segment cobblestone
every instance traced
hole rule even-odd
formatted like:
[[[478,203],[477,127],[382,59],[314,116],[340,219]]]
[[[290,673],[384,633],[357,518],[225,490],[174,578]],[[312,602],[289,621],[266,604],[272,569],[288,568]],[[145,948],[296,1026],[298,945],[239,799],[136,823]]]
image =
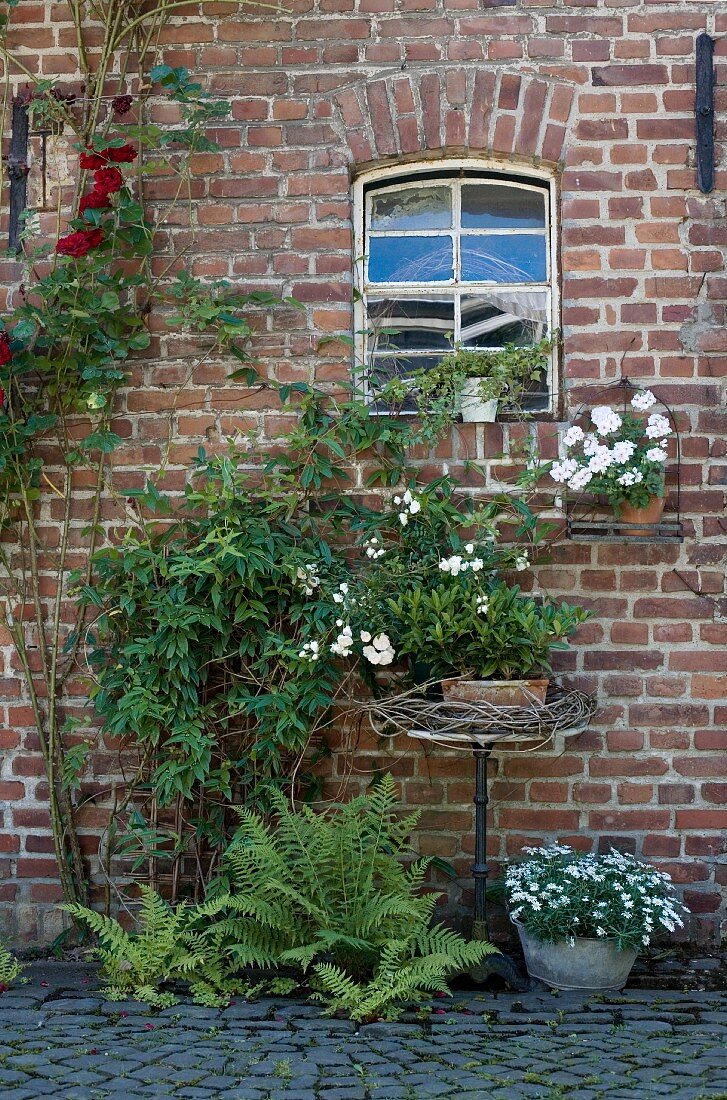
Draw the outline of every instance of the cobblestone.
[[[29,969],[27,984],[0,997],[0,1097],[4,1100],[144,1100],[423,1100],[427,1097],[514,1100],[655,1100],[662,1097],[684,1100],[727,1100],[727,992],[683,993],[637,989],[599,998],[541,992],[524,994],[463,993],[436,1004],[437,1014],[357,1027],[348,1021],[326,1019],[314,1005],[270,998],[220,1011],[184,1003],[159,1012],[133,1002],[108,1002],[98,990],[94,974],[80,967],[38,962]]]

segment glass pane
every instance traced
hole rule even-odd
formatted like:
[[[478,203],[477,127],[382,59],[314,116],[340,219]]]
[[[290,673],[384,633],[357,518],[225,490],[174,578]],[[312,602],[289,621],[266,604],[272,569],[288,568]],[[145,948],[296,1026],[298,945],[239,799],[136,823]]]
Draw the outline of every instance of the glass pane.
[[[461,236],[462,260],[462,281],[475,281],[508,283],[545,282],[547,276],[546,253],[546,240],[544,235],[526,234],[507,234],[507,235]]]
[[[543,291],[504,290],[481,296],[463,296],[461,303],[461,343],[471,347],[500,347],[507,343],[525,345],[539,341],[547,332],[547,314],[548,302],[547,293]]]
[[[483,184],[465,184],[462,188],[462,228],[545,228],[545,192],[498,184]]]
[[[453,279],[453,242],[449,235],[427,237],[407,236],[371,237],[368,264],[368,277],[370,282],[422,282],[445,281]]]
[[[394,230],[439,229],[450,228],[452,224],[451,202],[453,197],[448,187],[408,189],[400,192],[372,196],[370,229],[375,230]]]
[[[367,304],[369,323],[368,343],[372,351],[382,351],[386,349],[399,349],[408,351],[447,350],[452,346],[454,330],[454,303],[452,298],[396,300],[369,298]]]
[[[381,411],[391,408],[391,405],[376,398],[386,383],[397,377],[406,378],[412,375],[415,371],[432,369],[439,361],[441,357],[437,355],[404,355],[398,356],[374,355],[369,362],[368,375],[369,390],[376,408]],[[397,403],[398,411],[411,412],[416,411],[416,404],[415,397],[407,398],[401,403]]]

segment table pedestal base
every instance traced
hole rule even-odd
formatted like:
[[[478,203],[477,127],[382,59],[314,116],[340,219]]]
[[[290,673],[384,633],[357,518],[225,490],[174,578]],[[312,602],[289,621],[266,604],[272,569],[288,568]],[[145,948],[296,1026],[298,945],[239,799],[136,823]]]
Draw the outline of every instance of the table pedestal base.
[[[469,976],[473,982],[484,985],[493,977],[499,978],[509,986],[514,992],[526,992],[529,988],[529,982],[523,976],[519,968],[512,958],[505,953],[499,952],[486,957],[479,965],[469,970]],[[489,940],[487,924],[483,921],[474,921],[472,928],[472,940]]]

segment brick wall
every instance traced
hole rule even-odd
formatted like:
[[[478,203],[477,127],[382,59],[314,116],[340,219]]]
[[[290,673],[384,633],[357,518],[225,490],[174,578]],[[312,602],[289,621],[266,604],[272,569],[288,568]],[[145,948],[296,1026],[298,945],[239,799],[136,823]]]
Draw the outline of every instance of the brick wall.
[[[163,37],[164,60],[202,74],[211,91],[231,98],[233,122],[217,130],[222,152],[198,157],[194,184],[196,234],[188,258],[193,273],[291,293],[307,306],[258,336],[258,349],[278,378],[345,382],[351,365],[341,345],[315,352],[319,335],[351,329],[351,180],[363,167],[451,155],[486,155],[506,163],[545,163],[558,171],[561,199],[562,317],[565,385],[574,404],[582,385],[627,375],[651,386],[674,408],[682,434],[681,505],[686,534],[682,544],[625,545],[564,541],[537,578],[543,590],[573,596],[596,611],[562,665],[569,682],[598,691],[602,713],[588,732],[537,752],[498,754],[493,766],[491,856],[515,855],[523,844],[557,837],[585,848],[615,844],[659,862],[680,884],[694,917],[690,934],[707,941],[719,935],[727,883],[727,601],[725,597],[725,375],[727,366],[725,254],[727,17],[712,0],[651,3],[638,0],[292,0],[290,16],[256,18],[214,3],[181,10]],[[6,648],[2,673],[0,897],[5,922],[26,941],[58,931],[51,904],[57,898],[41,771],[31,717]],[[353,780],[384,766],[400,777],[407,802],[424,807],[418,845],[453,861],[465,881],[472,855],[472,763],[464,757],[361,735],[353,759]],[[158,463],[166,431],[162,417],[194,347],[157,326],[151,356],[138,364],[116,429],[128,442],[115,458],[119,484],[138,484],[142,465]],[[281,421],[225,380],[227,363],[210,361],[175,414],[170,479],[173,483],[198,445],[254,425],[274,438]],[[716,191],[705,197],[696,189],[694,165],[694,39],[704,29],[716,37],[718,170]],[[27,4],[14,17],[23,21],[10,35],[30,70],[73,84],[72,38],[63,5]],[[508,446],[508,427],[466,427],[439,453],[455,472],[464,453],[489,462]],[[84,818],[84,847],[92,854],[102,813]],[[190,236],[181,224],[160,237],[160,253]],[[18,269],[3,261],[0,273],[11,301]],[[466,890],[448,887],[455,912],[472,901]],[[351,754],[334,757],[334,780],[349,773]],[[542,443],[553,454],[554,425],[543,424]],[[170,183],[162,177],[154,183],[155,198],[168,194]]]

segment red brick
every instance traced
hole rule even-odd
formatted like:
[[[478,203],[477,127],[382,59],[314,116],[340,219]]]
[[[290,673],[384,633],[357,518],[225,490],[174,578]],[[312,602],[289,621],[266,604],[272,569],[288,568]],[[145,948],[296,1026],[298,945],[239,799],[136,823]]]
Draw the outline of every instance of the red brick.
[[[614,64],[604,67],[595,67],[592,71],[592,83],[596,86],[633,86],[642,85],[646,86],[663,85],[669,83],[669,70],[665,65],[647,64],[641,65],[637,64],[623,65]]]
[[[598,832],[615,829],[627,832],[655,830],[669,828],[670,810],[650,809],[647,810],[612,810],[590,811],[588,823],[590,828]]]
[[[650,803],[653,799],[654,787],[650,784],[620,783],[617,788],[617,794],[619,803],[627,805]]]

